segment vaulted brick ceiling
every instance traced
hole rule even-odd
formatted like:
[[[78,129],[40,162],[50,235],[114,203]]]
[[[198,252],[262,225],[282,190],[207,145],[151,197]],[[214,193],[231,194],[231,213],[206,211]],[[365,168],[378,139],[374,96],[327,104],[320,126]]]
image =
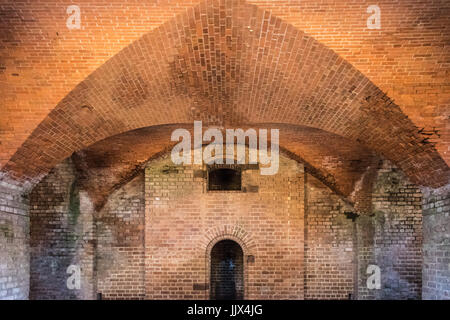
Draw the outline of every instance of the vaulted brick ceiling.
[[[154,126],[131,131],[102,140],[87,148],[74,154],[72,158],[78,170],[81,187],[89,192],[97,207],[101,207],[111,192],[133,178],[144,166],[150,160],[166,154],[175,143],[170,141],[172,132],[180,125],[165,125],[163,126]],[[264,129],[279,128],[281,133],[280,139],[281,153],[293,159],[304,163],[307,171],[319,179],[337,194],[347,199],[354,200],[349,197],[355,189],[355,185],[361,178],[364,173],[379,158],[360,144],[330,133],[316,129],[298,126],[265,124]],[[188,124],[183,127],[193,133],[192,124]]]
[[[426,141],[420,131],[395,103],[361,72],[332,50],[301,30],[258,7],[243,1],[207,1],[191,7],[153,30],[146,33],[95,70],[63,98],[27,138],[12,156],[8,154],[14,147],[6,149],[4,157],[9,160],[2,169],[16,179],[37,181],[55,165],[73,153],[103,139],[134,129],[158,125],[191,123],[195,120],[203,120],[206,125],[218,125],[229,127],[275,124],[316,128],[361,145],[394,162],[417,184],[436,187],[448,183],[450,174],[448,166],[433,146]],[[12,106],[22,98],[19,89],[28,89],[18,86],[14,96],[7,96]],[[95,53],[97,47],[108,46],[107,42],[91,44],[89,51]],[[36,91],[35,100],[28,98],[27,102],[46,100]],[[41,78],[35,85],[46,87],[47,81]],[[21,140],[19,131],[15,142],[12,146]],[[73,72],[78,71],[77,66],[72,64]]]

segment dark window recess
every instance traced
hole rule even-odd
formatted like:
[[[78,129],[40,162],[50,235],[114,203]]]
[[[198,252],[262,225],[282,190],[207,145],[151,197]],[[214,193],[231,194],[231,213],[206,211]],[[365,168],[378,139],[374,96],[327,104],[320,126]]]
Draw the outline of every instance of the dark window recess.
[[[242,171],[228,168],[219,168],[217,169],[213,169],[209,171],[208,182],[208,190],[241,190],[241,172]]]
[[[214,246],[211,252],[211,275],[210,298],[213,300],[240,300],[244,298],[244,275],[243,252],[239,244],[231,240],[222,240]]]

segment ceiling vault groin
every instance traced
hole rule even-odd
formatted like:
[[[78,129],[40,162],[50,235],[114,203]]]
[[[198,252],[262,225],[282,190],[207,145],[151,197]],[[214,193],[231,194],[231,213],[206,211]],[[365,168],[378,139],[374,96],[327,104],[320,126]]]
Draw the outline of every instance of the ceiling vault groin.
[[[1,170],[15,180],[36,183],[57,164],[73,154],[109,137],[141,128],[161,125],[190,123],[200,119],[205,125],[235,128],[254,123],[278,123],[282,126],[299,126],[319,129],[348,140],[393,162],[416,184],[435,188],[449,183],[450,170],[433,145],[425,142],[418,129],[393,101],[357,69],[330,49],[307,34],[266,11],[244,1],[204,1],[149,32],[122,50],[77,85],[44,119]]]

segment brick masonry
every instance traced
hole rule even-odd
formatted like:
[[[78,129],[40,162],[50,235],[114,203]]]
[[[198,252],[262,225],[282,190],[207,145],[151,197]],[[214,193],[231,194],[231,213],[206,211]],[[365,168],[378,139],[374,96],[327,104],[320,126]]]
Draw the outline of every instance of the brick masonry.
[[[30,267],[29,252],[29,222],[28,199],[23,196],[22,190],[13,184],[4,181],[0,183],[0,300],[11,299],[27,299],[29,294],[29,271]]]
[[[206,170],[205,165],[174,166],[169,157],[150,163],[146,170],[146,250],[145,273],[146,299],[209,299],[209,273],[207,248],[214,240],[227,238],[236,239],[243,247],[246,261],[253,255],[254,261],[246,263],[244,267],[245,278],[244,299],[302,299],[304,295],[304,214],[303,200],[304,181],[303,166],[285,157],[280,158],[280,169],[277,175],[269,176],[261,176],[258,169],[242,171],[242,184],[246,191],[207,191],[205,177],[194,174],[197,170]],[[205,290],[195,290],[202,285]]]
[[[402,172],[387,161],[381,161],[374,172],[370,190],[370,210],[359,212],[335,195],[319,181],[311,176],[307,176],[306,218],[308,222],[306,230],[306,264],[307,272],[306,281],[307,298],[331,298],[346,299],[351,293],[352,299],[420,299],[422,288],[422,194],[419,188],[409,182]],[[381,270],[381,290],[367,290],[367,267],[371,264],[379,266]],[[353,222],[346,213],[357,214]]]
[[[71,160],[68,159],[53,169],[51,173],[36,186],[30,194],[30,299],[93,299],[95,281],[93,275],[94,262],[93,221],[93,207],[84,192],[78,189],[77,185],[78,181],[76,172]],[[66,270],[72,265],[79,266],[81,273],[81,290],[73,290],[68,288],[67,281],[70,275]]]
[[[345,209],[349,207],[341,198],[334,194],[315,177],[309,174],[306,177],[305,202],[306,222],[305,235],[305,263],[306,267],[305,286],[305,299],[349,299],[349,295],[354,296],[354,249],[353,242],[354,222],[344,215]]]
[[[99,211],[95,211],[86,193],[76,188],[79,175],[70,159],[58,166],[30,194],[31,234],[31,272],[30,299],[95,299],[100,292],[103,299],[209,299],[210,252],[215,243],[224,239],[235,240],[244,251],[244,294],[246,299],[419,299],[422,291],[422,244],[421,191],[405,178],[404,174],[386,161],[382,161],[377,168],[371,194],[373,214],[348,215],[354,208],[304,169],[302,164],[282,155],[279,174],[272,176],[261,176],[255,168],[242,171],[244,191],[206,191],[205,165],[175,166],[167,153],[149,162],[144,170],[112,192],[106,203]],[[424,269],[424,297],[445,298],[445,271],[446,247],[426,245],[424,249],[432,249],[437,264],[431,264],[437,278],[428,281],[429,269]],[[69,264],[79,264],[82,268],[81,290],[68,290],[65,282],[68,276],[66,269]],[[369,264],[377,264],[382,270],[382,290],[368,290],[366,269]],[[429,296],[427,286],[435,287],[434,295]],[[444,203],[440,197],[432,199],[444,208]]]
[[[17,298],[32,297],[91,298],[101,288],[107,298],[145,296],[145,285],[134,283],[130,286],[116,280],[124,275],[104,263],[108,256],[121,265],[130,264],[129,273],[143,278],[142,245],[147,225],[140,225],[145,197],[138,205],[138,182],[127,184],[149,157],[170,147],[159,126],[201,120],[209,124],[234,125],[269,122],[280,123],[290,131],[280,145],[291,158],[303,163],[306,170],[336,193],[355,201],[355,211],[361,214],[353,226],[352,240],[355,297],[364,298],[416,298],[420,296],[417,264],[419,260],[420,228],[417,184],[423,188],[423,298],[448,298],[448,228],[449,134],[448,35],[450,6],[448,0],[430,0],[379,1],[383,27],[379,30],[367,30],[367,7],[373,4],[372,0],[340,1],[197,0],[163,1],[81,1],[82,29],[66,29],[67,4],[60,1],[23,1],[5,0],[1,6],[0,41],[0,70],[2,105],[0,121],[0,298]],[[344,297],[352,282],[346,272],[340,292],[321,292],[323,276],[314,275],[312,265],[322,266],[317,254],[323,249],[320,245],[332,238],[331,256],[343,250],[346,269],[350,258],[350,240],[339,237],[350,232],[350,226],[341,221],[342,203],[336,197],[326,198],[326,191],[306,175],[304,190],[305,197],[304,212],[305,261],[310,258],[311,268],[304,266],[304,295]],[[380,292],[367,292],[365,288],[365,267],[370,263],[377,263],[390,273]],[[79,293],[63,290],[63,267],[72,262],[82,265],[85,280]],[[126,130],[130,149],[108,142],[91,154],[85,147]],[[393,161],[406,175],[401,177],[386,163],[378,168],[368,154],[374,151]],[[60,163],[81,148],[78,156],[86,153],[91,162]],[[33,207],[28,207],[28,191],[21,184],[29,185],[41,182],[31,193]],[[151,126],[147,136],[141,136],[130,130]],[[308,242],[308,222],[311,235],[317,234],[316,242]],[[47,281],[47,274],[55,275],[56,283]],[[335,266],[324,261],[327,271]]]
[[[450,300],[450,190],[448,186],[437,190],[427,189],[423,190],[424,195],[423,200],[423,215],[424,243],[423,250],[424,254],[423,261],[423,291],[422,293],[423,299],[441,299]]]
[[[416,183],[436,188],[447,184],[450,176],[448,165],[448,146],[443,137],[448,137],[448,88],[446,74],[448,55],[445,34],[448,24],[441,13],[450,10],[446,1],[404,1],[400,3],[382,2],[383,26],[381,30],[367,30],[367,9],[371,2],[363,0],[350,3],[331,1],[276,1],[276,5],[268,1],[168,1],[161,4],[132,1],[125,4],[114,1],[105,6],[105,0],[91,0],[83,6],[83,29],[69,31],[64,24],[68,17],[61,2],[45,2],[47,10],[40,10],[41,3],[9,1],[4,14],[4,44],[0,49],[6,108],[1,120],[0,162],[5,171],[21,180],[37,180],[74,152],[110,136],[143,127],[203,120],[207,124],[236,125],[243,123],[280,123],[318,128],[360,142],[394,162]]]
[[[96,255],[97,285],[97,292],[102,293],[102,299],[141,299],[145,298],[144,275],[144,216],[145,212],[144,191],[144,174],[142,170],[136,177],[121,188],[115,191],[109,196],[108,201],[96,217],[97,250]]]
[[[422,194],[418,187],[410,183],[403,173],[387,161],[381,161],[377,170],[371,192],[372,208],[370,215],[361,215],[357,220],[358,272],[358,299],[421,299],[422,281],[421,273],[422,267]],[[381,270],[381,290],[367,290],[367,269],[368,265],[377,265]]]
[[[422,278],[421,280],[422,262],[422,195],[419,188],[410,182],[402,172],[388,163],[384,162],[382,167],[378,172],[372,195],[373,211],[376,225],[375,234],[375,246],[377,262],[382,272],[380,295],[376,298],[387,299],[421,299]]]

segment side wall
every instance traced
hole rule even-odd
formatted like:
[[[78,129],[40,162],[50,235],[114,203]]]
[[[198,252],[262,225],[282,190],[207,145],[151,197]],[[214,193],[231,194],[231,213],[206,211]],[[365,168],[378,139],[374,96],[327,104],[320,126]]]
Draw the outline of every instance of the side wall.
[[[68,159],[53,169],[33,190],[30,195],[31,208],[30,212],[31,220],[30,240],[31,246],[31,262],[30,299],[98,299],[97,293],[101,293],[103,299],[138,299],[144,297],[144,268],[143,264],[144,250],[144,178],[143,173],[110,195],[107,203],[99,213],[95,212],[91,201],[84,191],[78,189],[78,177],[72,161]],[[80,267],[80,289],[68,289],[67,280],[71,275],[66,270],[71,265]]]
[[[30,195],[30,254],[31,267],[30,284],[30,299],[93,299],[95,290],[94,271],[94,252],[95,248],[93,224],[93,210],[92,205],[85,193],[77,189],[77,175],[69,158],[53,169],[33,190]],[[67,268],[72,265],[78,267],[80,271],[80,289],[69,289],[67,285],[67,279],[72,275],[67,273]]]
[[[421,299],[422,273],[422,195],[420,189],[409,182],[403,173],[387,161],[382,161],[376,175],[371,196],[372,202],[372,209],[369,214],[360,216],[357,220],[358,272],[358,299]],[[367,286],[367,280],[370,275],[366,272],[369,265],[375,265],[379,267],[381,272],[381,288],[369,290]]]
[[[153,160],[143,172],[110,194],[106,205],[95,213],[85,191],[78,190],[77,175],[69,158],[57,167],[30,193],[31,238],[31,299],[96,299],[96,293],[101,293],[103,299],[209,299],[209,269],[207,252],[211,243],[225,237],[238,241],[245,251],[246,299],[348,299],[350,294],[357,299],[418,299],[421,295],[422,240],[421,192],[409,183],[401,172],[385,162],[378,168],[371,196],[372,212],[352,220],[347,214],[353,209],[314,177],[305,173],[302,165],[282,156],[278,175],[261,177],[258,169],[250,168],[243,171],[244,192],[206,192],[205,166],[174,166],[168,157]],[[425,218],[430,227],[425,229],[425,243],[424,298],[448,298],[448,286],[448,195],[441,192],[423,198],[430,208]],[[6,291],[3,298],[26,298],[28,277],[26,229],[14,229],[14,235],[23,234],[25,238],[14,239],[12,248],[9,229],[0,240],[5,241],[7,268],[2,264],[3,285]],[[368,290],[366,269],[370,263],[381,267],[382,290]],[[68,290],[66,283],[69,276],[66,272],[68,265],[79,265],[81,269],[81,290]],[[17,206],[22,205],[23,211],[6,217],[17,217],[16,225],[27,218],[16,214],[26,214],[26,199],[13,196],[14,192],[9,190],[2,195]]]
[[[142,171],[137,177],[111,194],[106,204],[96,217],[96,226],[98,246],[96,259],[97,273],[97,292],[102,293],[102,299],[141,299],[145,298],[144,283],[144,216],[145,212],[144,203],[144,174]]]
[[[450,187],[448,186],[437,190],[424,190],[423,209],[424,207],[423,216],[424,239],[423,248],[424,255],[423,268],[423,286],[422,299],[439,299],[450,300]]]
[[[353,296],[354,288],[354,270],[355,264],[353,242],[354,222],[343,214],[347,205],[327,187],[314,177],[308,174],[306,178],[305,197],[305,218],[306,222],[305,235],[305,263],[306,267],[305,288],[305,299],[348,299]]]
[[[280,168],[278,174],[270,176],[262,176],[258,169],[243,170],[242,183],[247,192],[233,191],[206,191],[205,167],[201,165],[185,166],[174,166],[168,157],[152,162],[146,170],[146,250],[145,271],[146,299],[209,299],[209,276],[207,250],[209,243],[218,238],[236,238],[244,248],[245,260],[245,299],[304,299],[304,210],[303,205],[304,173],[302,164],[280,156]]]
[[[30,268],[29,253],[29,229],[28,200],[20,194],[22,190],[11,184],[0,180],[0,300],[13,299],[28,299],[29,293],[29,272]]]

